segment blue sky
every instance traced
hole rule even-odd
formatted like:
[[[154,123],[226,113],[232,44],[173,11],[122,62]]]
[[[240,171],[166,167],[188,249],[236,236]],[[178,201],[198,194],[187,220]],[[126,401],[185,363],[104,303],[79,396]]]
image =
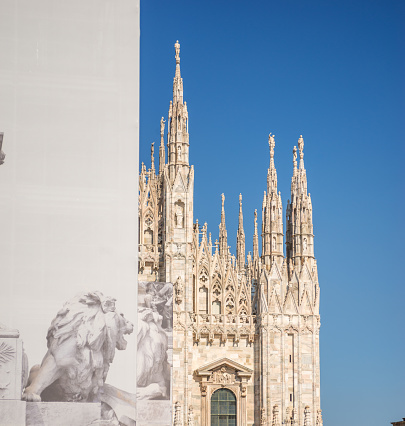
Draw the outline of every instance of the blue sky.
[[[268,133],[276,134],[275,160],[284,208],[289,197],[292,168],[292,150],[301,133],[305,140],[304,157],[313,204],[315,246],[321,290],[321,394],[325,426],[382,426],[405,417],[405,369],[403,359],[405,351],[404,315],[405,282],[401,269],[404,253],[404,181],[402,164],[404,160],[405,74],[405,1],[301,1],[295,0],[242,2],[141,0],[141,86],[140,159],[150,166],[150,142],[159,143],[159,120],[167,115],[175,67],[173,43],[178,39],[181,45],[181,69],[189,112],[190,162],[195,165],[195,194],[194,217],[207,224],[215,241],[220,220],[221,192],[225,193],[226,220],[231,251],[235,253],[239,192],[243,194],[243,208],[247,250],[252,250],[253,218],[254,208],[260,212],[269,161]]]

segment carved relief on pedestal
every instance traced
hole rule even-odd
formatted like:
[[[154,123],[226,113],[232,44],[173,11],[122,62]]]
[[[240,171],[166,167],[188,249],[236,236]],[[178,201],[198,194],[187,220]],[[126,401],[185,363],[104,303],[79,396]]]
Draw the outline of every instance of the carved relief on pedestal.
[[[4,341],[0,341],[0,399],[4,399],[7,395],[10,385],[14,378],[12,373],[14,373],[13,369],[10,365],[16,354],[15,349]]]
[[[23,387],[24,387],[27,379],[28,360],[23,350],[23,344],[21,339],[19,339],[19,334],[18,330],[9,329],[0,323],[0,400],[5,399],[20,400]]]

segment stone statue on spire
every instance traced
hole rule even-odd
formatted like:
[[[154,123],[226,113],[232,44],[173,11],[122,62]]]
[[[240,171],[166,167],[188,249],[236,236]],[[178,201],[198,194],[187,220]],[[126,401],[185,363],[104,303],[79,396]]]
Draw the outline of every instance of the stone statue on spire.
[[[298,148],[300,152],[303,151],[304,145],[304,141],[302,135],[300,135],[300,138],[298,140]]]
[[[160,134],[162,138],[164,136],[165,122],[164,118],[162,117],[160,121]]]
[[[275,139],[275,135],[272,135],[270,132],[268,140],[270,149],[270,155],[272,159],[274,156]]]
[[[298,146],[300,153],[300,160],[302,160],[304,155],[303,152],[304,145],[304,141],[302,135],[300,135],[300,138],[298,140]],[[301,163],[300,166],[301,168]]]
[[[153,170],[154,168],[154,142],[152,142],[151,147],[151,166]]]
[[[174,46],[175,48],[175,55],[176,63],[180,63],[180,45],[178,41],[179,40],[177,40]]]

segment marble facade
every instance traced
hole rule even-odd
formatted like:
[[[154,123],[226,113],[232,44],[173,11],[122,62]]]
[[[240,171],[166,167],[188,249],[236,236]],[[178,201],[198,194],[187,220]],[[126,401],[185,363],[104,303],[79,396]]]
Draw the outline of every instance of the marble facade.
[[[227,390],[236,403],[228,404],[235,412],[227,415],[231,425],[272,425],[321,426],[320,388],[319,333],[320,326],[319,307],[320,293],[314,247],[311,195],[307,192],[307,178],[304,163],[304,140],[300,135],[297,148],[293,148],[293,174],[291,184],[291,197],[286,206],[286,235],[283,234],[283,207],[280,193],[277,189],[277,175],[274,158],[276,136],[269,134],[270,163],[262,208],[261,241],[260,245],[256,211],[254,220],[253,253],[245,254],[245,235],[243,227],[242,194],[239,199],[239,222],[236,257],[229,252],[225,216],[225,198],[223,194],[219,239],[213,243],[206,224],[201,225],[193,218],[194,182],[194,168],[189,162],[188,108],[183,98],[183,82],[180,71],[180,44],[175,42],[176,69],[173,84],[173,98],[170,102],[167,123],[162,117],[159,152],[159,167],[155,168],[155,151],[152,143],[150,170],[142,163],[139,182],[139,281],[161,281],[174,283],[173,364],[173,424],[210,426],[215,420],[213,395],[220,389]],[[167,124],[167,144],[165,148],[165,124]]]

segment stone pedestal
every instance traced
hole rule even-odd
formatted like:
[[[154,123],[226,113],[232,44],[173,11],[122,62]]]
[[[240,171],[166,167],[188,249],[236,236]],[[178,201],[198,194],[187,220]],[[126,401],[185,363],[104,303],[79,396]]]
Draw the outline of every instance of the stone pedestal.
[[[25,356],[23,352],[23,344],[21,339],[19,339],[19,331],[2,328],[0,324],[0,400],[20,400],[27,375],[27,370],[28,368]]]
[[[101,403],[77,403],[55,402],[26,402],[26,426],[88,426],[93,422],[100,421],[101,413]]]
[[[10,400],[0,400],[0,425],[9,426],[26,426],[26,401]]]
[[[28,370],[28,362],[23,350],[23,343],[19,336],[19,330],[9,329],[0,323],[0,425],[15,426],[25,426],[26,422],[26,402],[21,400],[22,392],[26,382]]]

